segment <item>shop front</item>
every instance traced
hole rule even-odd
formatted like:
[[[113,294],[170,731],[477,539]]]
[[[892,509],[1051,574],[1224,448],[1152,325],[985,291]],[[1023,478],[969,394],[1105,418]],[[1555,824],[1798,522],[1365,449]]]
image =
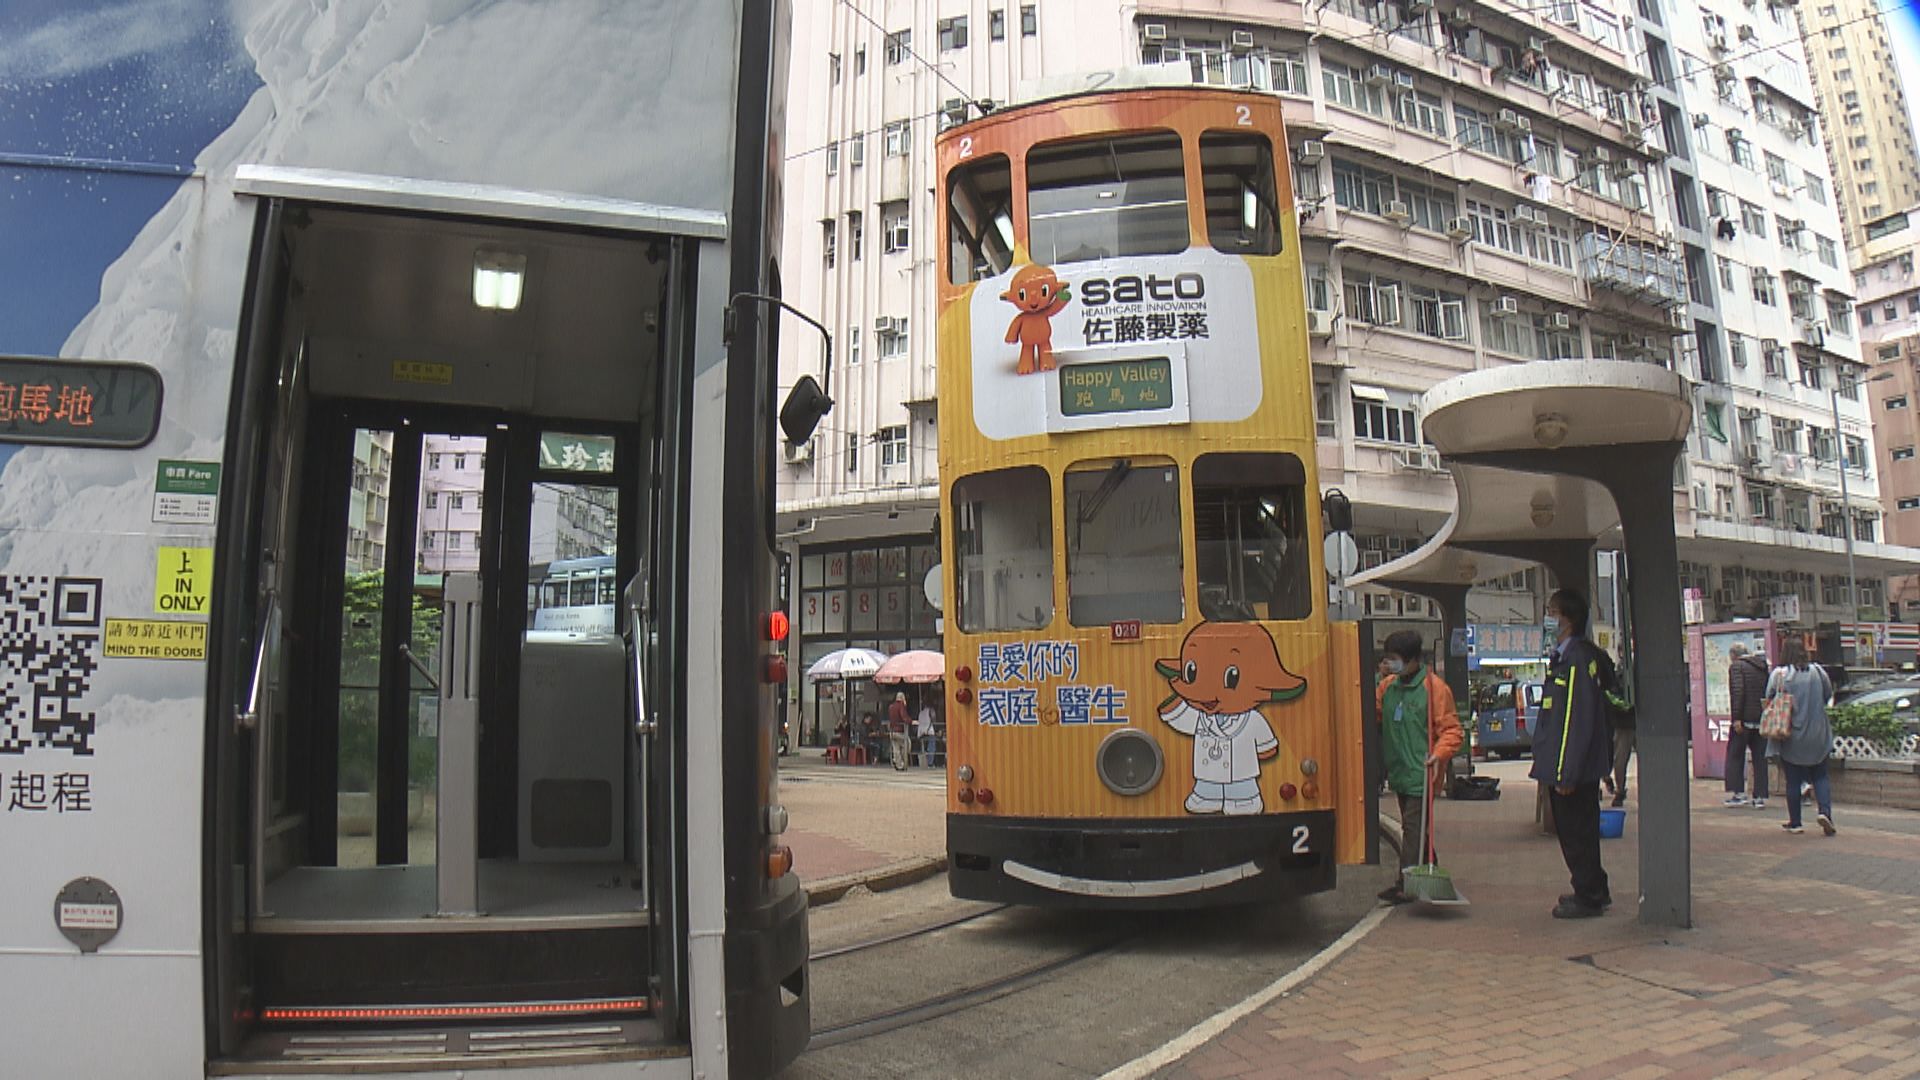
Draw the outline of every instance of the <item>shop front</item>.
[[[890,656],[911,649],[941,650],[937,616],[924,584],[940,559],[932,538],[921,535],[802,547],[799,559],[799,588],[795,590],[793,620],[798,629],[798,674],[833,651],[852,647],[872,649]],[[801,744],[823,746],[842,719],[871,713],[881,719],[894,689],[877,686],[868,680],[810,682],[798,677],[792,689],[799,706]]]

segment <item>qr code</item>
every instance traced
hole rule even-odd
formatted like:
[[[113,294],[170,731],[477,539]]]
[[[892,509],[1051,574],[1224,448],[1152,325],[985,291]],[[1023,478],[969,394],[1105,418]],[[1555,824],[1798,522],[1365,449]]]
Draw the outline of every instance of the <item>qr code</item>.
[[[97,715],[78,707],[99,667],[102,638],[102,579],[61,577],[0,575],[0,753],[23,754],[31,747],[68,750],[77,755],[91,755]]]

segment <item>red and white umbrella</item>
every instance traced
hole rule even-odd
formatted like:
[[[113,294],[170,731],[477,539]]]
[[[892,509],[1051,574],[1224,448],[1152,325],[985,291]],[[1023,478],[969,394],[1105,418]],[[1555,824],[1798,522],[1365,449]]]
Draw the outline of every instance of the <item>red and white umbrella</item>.
[[[942,681],[945,673],[944,657],[940,652],[925,650],[909,650],[890,657],[872,674],[873,682],[885,684],[927,684]]]

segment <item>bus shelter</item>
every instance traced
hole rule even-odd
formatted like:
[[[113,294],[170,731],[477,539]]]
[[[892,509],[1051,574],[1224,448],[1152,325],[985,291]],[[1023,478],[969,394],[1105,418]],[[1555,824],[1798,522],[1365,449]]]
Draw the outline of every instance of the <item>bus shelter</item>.
[[[1642,816],[1651,826],[1640,829],[1641,921],[1658,926],[1691,925],[1687,695],[1673,495],[1674,464],[1689,429],[1692,402],[1680,375],[1652,365],[1607,361],[1543,361],[1467,373],[1437,385],[1422,399],[1425,431],[1455,479],[1456,512],[1425,546],[1350,580],[1351,585],[1379,584],[1427,596],[1441,604],[1449,630],[1466,626],[1466,595],[1470,586],[1536,562],[1548,568],[1561,583],[1591,595],[1592,552],[1597,543],[1622,546],[1627,554],[1626,626],[1632,646]]]

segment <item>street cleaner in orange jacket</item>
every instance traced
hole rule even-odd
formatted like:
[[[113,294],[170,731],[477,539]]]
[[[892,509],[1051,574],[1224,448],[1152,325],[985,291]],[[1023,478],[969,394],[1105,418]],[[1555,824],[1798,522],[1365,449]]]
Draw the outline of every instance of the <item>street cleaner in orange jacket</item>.
[[[1391,634],[1383,644],[1388,675],[1376,687],[1376,701],[1382,725],[1384,766],[1389,785],[1398,798],[1401,825],[1400,868],[1435,861],[1425,820],[1430,804],[1430,792],[1439,793],[1447,763],[1462,746],[1463,736],[1451,690],[1422,660],[1422,641],[1418,633],[1406,629]],[[1391,887],[1379,893],[1379,898],[1394,905],[1410,901],[1398,876]]]
[[[1597,917],[1612,903],[1608,880],[1600,858],[1600,783],[1612,767],[1608,696],[1616,681],[1612,660],[1587,638],[1589,608],[1585,597],[1573,589],[1559,589],[1548,599],[1546,621],[1547,637],[1554,642],[1533,741],[1532,778],[1547,785],[1558,836],[1574,892],[1562,896],[1552,915],[1564,919]]]

